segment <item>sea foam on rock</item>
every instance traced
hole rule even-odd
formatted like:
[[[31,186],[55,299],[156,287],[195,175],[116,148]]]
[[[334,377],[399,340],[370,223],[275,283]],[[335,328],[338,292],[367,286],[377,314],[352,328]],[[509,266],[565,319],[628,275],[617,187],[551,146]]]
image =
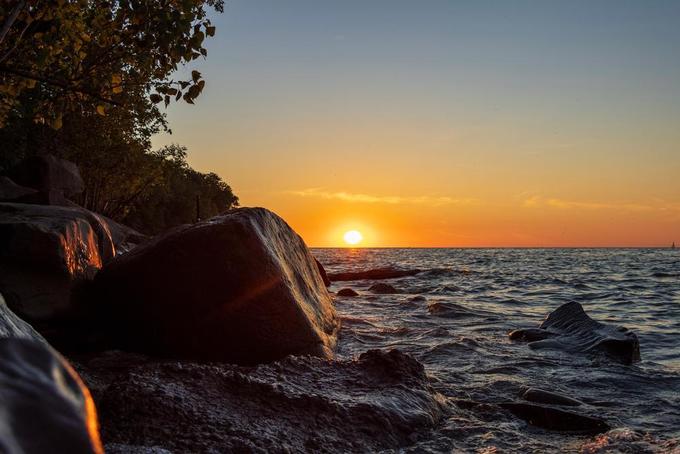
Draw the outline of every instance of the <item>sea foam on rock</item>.
[[[355,360],[331,361],[313,357],[289,357],[281,361],[255,367],[245,367],[221,363],[204,364],[181,362],[145,362],[138,357],[131,359],[138,364],[123,373],[117,369],[123,353],[91,359],[79,366],[91,384],[101,414],[102,436],[107,445],[124,452],[126,447],[165,449],[172,452],[372,452],[412,445],[439,422],[445,410],[442,397],[431,388],[421,363],[399,351],[372,350],[361,355]]]
[[[127,350],[192,359],[216,360],[248,364],[272,361],[290,354],[310,354],[331,358],[339,325],[339,319],[315,261],[301,238],[277,215],[263,208],[241,208],[193,225],[176,228],[113,260],[96,275],[89,299],[101,309],[101,322],[106,325],[113,344]]]
[[[628,365],[640,360],[639,342],[637,336],[632,332],[621,326],[606,325],[594,320],[587,315],[580,304],[576,302],[571,302],[562,305],[548,316],[539,328],[520,329],[513,331],[509,334],[510,339],[528,341],[531,348],[540,349],[544,348],[555,349],[578,353],[599,353]]]
[[[55,452],[82,453],[104,453],[99,438],[97,418],[93,401],[87,388],[65,359],[48,345],[46,341],[28,324],[11,312],[0,294],[0,452],[14,454]]]

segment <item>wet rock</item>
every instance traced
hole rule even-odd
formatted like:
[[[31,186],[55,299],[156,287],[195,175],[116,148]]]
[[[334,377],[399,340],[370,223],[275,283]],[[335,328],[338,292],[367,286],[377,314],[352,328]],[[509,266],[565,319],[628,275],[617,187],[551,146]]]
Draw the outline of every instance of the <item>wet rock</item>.
[[[337,296],[346,297],[355,297],[359,295],[356,291],[350,288],[344,288],[337,291]]]
[[[512,340],[519,340],[528,342],[532,342],[546,339],[558,336],[558,334],[539,328],[529,328],[527,329],[522,329],[514,330],[509,333],[509,338]]]
[[[423,296],[421,295],[417,295],[415,296],[410,298],[409,301],[410,302],[425,302],[426,300],[427,299]]]
[[[29,195],[38,193],[35,189],[25,187],[17,184],[9,178],[5,176],[0,176],[0,202],[10,202],[17,201]]]
[[[523,403],[501,403],[500,406],[531,425],[549,430],[585,434],[595,434],[605,432],[610,429],[609,425],[603,420],[599,418],[571,412],[546,406]]]
[[[649,433],[636,432],[628,428],[617,428],[598,436],[593,440],[587,442],[582,445],[580,452],[584,454],[638,453],[659,453],[676,454],[680,452],[680,439],[674,438],[664,439],[653,436]]]
[[[368,290],[376,294],[397,294],[402,292],[393,286],[389,284],[383,283],[377,283],[370,286]]]
[[[83,191],[84,183],[77,167],[74,163],[51,155],[41,155],[28,158],[12,171],[12,177],[16,183],[35,189],[39,192],[40,198],[36,198],[31,202],[49,205],[68,205],[67,198]]]
[[[475,312],[459,304],[442,302],[436,302],[428,304],[428,312],[432,315],[444,318],[455,318],[472,317],[477,315]]]
[[[623,327],[603,324],[594,320],[587,315],[580,304],[576,302],[571,302],[563,305],[551,313],[541,325],[539,329],[517,330],[510,333],[510,339],[529,340],[529,347],[538,349],[545,348],[562,350],[574,353],[601,354],[625,364],[630,364],[640,360],[639,342],[637,336],[632,332]]]
[[[195,225],[180,227],[156,238],[115,259],[98,273],[89,294],[89,302],[100,307],[101,322],[114,345],[127,350],[176,357],[252,364],[276,360],[290,354],[310,354],[331,358],[339,323],[332,301],[319,273],[317,265],[303,241],[280,217],[262,208],[235,209]]]
[[[374,280],[388,279],[412,276],[422,272],[422,270],[412,269],[414,270],[403,270],[391,268],[378,268],[380,269],[375,269],[359,271],[335,273],[329,273],[328,277],[330,281]]]
[[[315,258],[315,261],[322,279],[325,286],[328,287],[331,285],[331,281],[329,279],[326,271],[322,264]]]
[[[0,205],[0,290],[5,296],[10,307],[21,316],[34,320],[42,320],[63,316],[73,310],[72,291],[82,281],[91,278],[102,265],[113,258],[115,250],[109,227],[101,217],[80,208],[4,203]]]
[[[429,385],[422,365],[411,357],[398,351],[369,351],[354,361],[330,361],[312,357],[290,357],[278,362],[251,368],[220,363],[204,364],[181,362],[161,362],[141,364],[123,373],[112,373],[105,361],[83,363],[80,367],[89,371],[85,376],[94,381],[93,392],[101,413],[102,435],[107,448],[129,446],[135,449],[163,449],[173,452],[281,452],[285,449],[290,452],[371,452],[397,449],[415,443],[441,420],[444,409],[443,399]],[[114,367],[120,358],[113,356]]]
[[[0,294],[0,453],[15,453],[65,452],[74,453],[103,453],[99,438],[96,413],[89,392],[73,369],[30,325],[19,318],[8,308]]]
[[[522,398],[529,401],[537,403],[567,406],[579,406],[584,404],[577,400],[561,394],[534,388],[529,388],[522,393]]]

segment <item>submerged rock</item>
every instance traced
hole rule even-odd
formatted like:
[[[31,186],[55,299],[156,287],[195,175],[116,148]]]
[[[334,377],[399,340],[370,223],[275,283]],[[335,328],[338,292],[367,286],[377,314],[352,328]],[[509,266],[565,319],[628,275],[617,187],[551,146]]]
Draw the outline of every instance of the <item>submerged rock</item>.
[[[510,339],[527,340],[531,348],[549,348],[578,353],[600,353],[627,365],[640,360],[639,342],[637,336],[632,332],[623,327],[603,324],[594,320],[587,315],[580,304],[576,302],[571,302],[563,305],[551,313],[538,329],[516,330],[509,334]]]
[[[176,357],[252,364],[276,360],[290,354],[310,354],[331,358],[339,325],[338,318],[315,261],[301,238],[278,215],[261,208],[241,208],[194,225],[180,227],[158,237],[115,259],[98,273],[89,294],[89,303],[99,305],[101,318],[114,345],[129,350]]]
[[[91,278],[102,265],[113,258],[115,250],[109,227],[102,218],[81,208],[2,203],[0,207],[0,291],[6,296],[8,304],[23,317],[33,320],[43,320],[64,315],[73,309],[71,292],[79,282]]]
[[[355,297],[359,295],[356,291],[350,288],[344,288],[337,291],[337,296],[346,297]]]
[[[88,390],[77,374],[63,358],[47,344],[45,340],[28,324],[11,312],[0,294],[0,453],[31,453],[54,452],[83,453],[103,453],[99,437],[96,412]]]
[[[383,283],[378,283],[370,286],[368,290],[374,293],[379,294],[397,294],[402,292],[393,286],[389,284]]]
[[[329,273],[328,277],[330,281],[341,281],[364,280],[377,280],[388,279],[412,276],[422,272],[422,270],[415,269],[413,270],[403,270],[391,268],[380,268],[376,269],[336,273]]]
[[[603,420],[599,418],[571,412],[546,406],[523,403],[513,403],[499,403],[500,407],[506,409],[514,415],[524,420],[529,424],[549,430],[569,432],[573,433],[592,434],[603,433],[610,429],[609,425]]]
[[[432,315],[444,318],[456,318],[473,317],[478,315],[473,311],[459,304],[446,302],[436,302],[428,304],[428,312]]]
[[[531,402],[565,406],[579,406],[584,404],[577,400],[561,394],[534,388],[529,388],[522,393],[522,398]]]
[[[111,446],[125,453],[125,447],[165,449],[171,452],[370,452],[396,449],[413,444],[438,423],[444,411],[443,399],[429,385],[422,365],[410,356],[394,351],[368,351],[354,361],[330,361],[312,357],[290,357],[278,362],[251,368],[225,364],[201,364],[181,362],[142,363],[136,357],[137,366],[121,373],[118,369],[121,359],[114,355],[108,360],[99,358],[80,364],[86,378],[90,381],[101,415],[102,433],[107,449]]]

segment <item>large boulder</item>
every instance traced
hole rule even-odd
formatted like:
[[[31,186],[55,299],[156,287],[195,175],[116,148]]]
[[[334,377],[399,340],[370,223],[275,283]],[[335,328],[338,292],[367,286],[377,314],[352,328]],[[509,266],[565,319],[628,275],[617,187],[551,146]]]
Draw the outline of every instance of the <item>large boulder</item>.
[[[625,364],[630,364],[640,360],[639,342],[637,336],[626,328],[621,326],[606,325],[594,320],[587,315],[580,304],[576,302],[571,302],[562,305],[548,316],[539,328],[520,329],[513,331],[509,334],[510,339],[528,341],[531,348],[540,349],[553,349],[562,350],[574,353],[601,354]]]
[[[48,154],[28,158],[12,171],[13,178],[18,184],[38,190],[41,199],[33,202],[51,205],[68,205],[67,198],[83,191],[84,183],[76,165],[72,162]]]
[[[79,282],[92,278],[98,269],[115,255],[115,247],[108,224],[99,216],[80,208],[5,203],[0,205],[0,290],[6,297],[9,305],[22,316],[35,321],[58,317],[72,310],[72,291]]]
[[[272,361],[290,354],[310,354],[330,358],[335,344],[339,321],[314,259],[301,238],[276,214],[261,208],[241,208],[193,225],[180,227],[158,237],[115,259],[97,274],[90,295],[90,303],[100,305],[102,323],[107,323],[109,335],[115,345],[130,350],[170,356],[251,364]]]
[[[0,294],[0,452],[14,454],[56,452],[81,453],[104,453],[99,438],[97,417],[93,401],[87,388],[65,359],[50,347],[41,336],[34,331],[32,327],[12,313]]]
[[[19,201],[22,199],[35,194],[39,191],[19,185],[9,178],[5,176],[0,176],[0,202],[8,202]]]

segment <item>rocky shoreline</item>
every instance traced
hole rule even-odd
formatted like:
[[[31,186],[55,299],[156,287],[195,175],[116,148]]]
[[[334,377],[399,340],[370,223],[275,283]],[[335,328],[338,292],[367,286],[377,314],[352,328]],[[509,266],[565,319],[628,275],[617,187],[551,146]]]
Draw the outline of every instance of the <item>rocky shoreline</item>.
[[[0,315],[0,408],[3,452],[45,452],[48,445],[62,452],[306,452],[380,451],[405,449],[423,439],[455,408],[487,408],[491,404],[445,397],[434,389],[421,363],[398,350],[369,350],[352,360],[333,359],[340,323],[328,285],[330,281],[375,280],[416,275],[427,270],[376,269],[327,274],[299,236],[276,214],[261,208],[240,208],[196,224],[181,226],[152,239],[67,201],[67,195],[79,187],[77,171],[71,164],[50,158],[41,167],[49,169],[43,182],[24,189],[7,178],[0,181]],[[551,314],[541,326],[509,333],[512,340],[528,341],[531,348],[552,348],[583,355],[602,354],[627,365],[640,359],[638,338],[630,331],[593,321],[577,303],[567,303]],[[492,405],[495,411],[506,412],[534,427],[567,433],[600,434],[612,428],[607,421],[581,410],[581,401],[535,388]],[[465,309],[454,304],[429,308],[436,316],[465,317]],[[387,283],[375,283],[367,290],[374,294],[400,294],[400,290]],[[337,292],[337,297],[354,298],[360,293],[348,288]]]

